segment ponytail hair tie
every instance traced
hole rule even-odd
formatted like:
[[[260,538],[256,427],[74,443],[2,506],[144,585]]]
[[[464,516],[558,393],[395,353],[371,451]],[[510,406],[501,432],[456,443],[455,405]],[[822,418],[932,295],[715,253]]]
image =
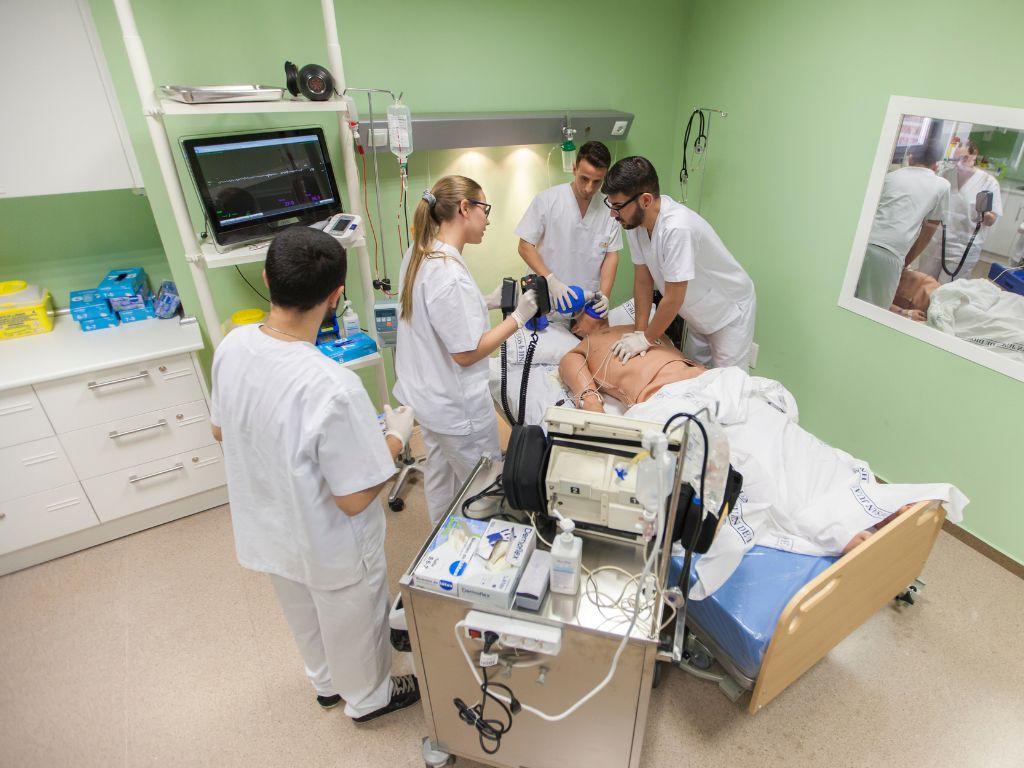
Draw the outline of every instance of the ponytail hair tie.
[[[427,202],[431,209],[435,206],[437,201],[435,195],[428,189],[423,191],[421,196],[423,200]]]

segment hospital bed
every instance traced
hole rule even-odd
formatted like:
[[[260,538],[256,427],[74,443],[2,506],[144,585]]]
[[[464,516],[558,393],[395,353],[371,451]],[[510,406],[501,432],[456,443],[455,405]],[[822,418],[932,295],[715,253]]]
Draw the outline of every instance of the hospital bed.
[[[814,557],[757,546],[747,553],[725,585],[703,600],[689,602],[687,626],[710,654],[691,649],[691,664],[707,668],[713,659],[718,661],[740,688],[753,691],[747,710],[753,715],[772,700],[877,611],[907,591],[919,577],[945,519],[943,505],[935,500],[916,504],[844,557]],[[677,583],[682,567],[682,557],[673,557],[670,582]]]
[[[884,605],[905,594],[916,581],[947,515],[942,504],[934,500],[916,504],[844,557],[814,557],[755,545],[726,583],[706,599],[690,601],[687,627],[697,641],[684,665],[691,671],[698,668],[698,676],[716,680],[729,697],[737,701],[744,691],[752,691],[748,712],[756,713]],[[572,406],[557,376],[557,365],[534,365],[529,382],[526,423],[542,423],[546,409],[552,405]],[[516,406],[523,366],[509,366],[508,399]],[[604,403],[607,414],[622,415],[627,407],[606,394]],[[673,557],[670,583],[678,583],[683,558]],[[492,392],[499,403],[500,370],[492,365]],[[728,677],[700,673],[717,660]],[[691,569],[691,586],[697,579]]]

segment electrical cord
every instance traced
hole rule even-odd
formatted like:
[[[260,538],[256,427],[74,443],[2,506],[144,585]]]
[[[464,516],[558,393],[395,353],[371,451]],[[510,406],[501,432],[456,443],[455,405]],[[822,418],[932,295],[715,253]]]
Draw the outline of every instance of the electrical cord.
[[[458,712],[460,720],[476,729],[481,749],[486,755],[495,755],[500,749],[502,737],[511,730],[514,715],[521,711],[521,705],[510,688],[503,684],[495,683],[490,680],[487,666],[482,668],[483,680],[480,685],[482,696],[479,703],[471,707],[458,697],[452,700]],[[485,717],[485,709],[488,699],[493,700],[501,709],[505,716],[504,720]],[[489,654],[491,648],[498,639],[498,635],[491,630],[484,634],[484,645],[482,655]],[[505,691],[508,704],[491,691],[491,687]]]
[[[951,272],[946,265],[946,248],[947,228],[945,223],[941,223],[942,233],[941,247],[942,251],[940,262],[941,266],[943,272],[952,279],[956,279],[965,264],[968,255],[977,235],[980,231],[984,217],[980,218],[962,255],[956,269]]]
[[[269,299],[265,296],[258,290],[255,287],[245,276],[241,271],[237,264],[235,268],[238,274],[242,279],[252,290],[258,296],[265,301],[269,303]]]

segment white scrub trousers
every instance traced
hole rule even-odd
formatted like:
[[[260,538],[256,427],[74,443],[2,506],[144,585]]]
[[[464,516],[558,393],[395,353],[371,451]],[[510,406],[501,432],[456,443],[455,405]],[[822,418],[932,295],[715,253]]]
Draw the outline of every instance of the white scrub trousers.
[[[366,715],[388,705],[391,693],[391,648],[389,640],[387,574],[383,550],[366,570],[361,581],[338,590],[320,590],[271,574],[271,578],[285,617],[292,631],[305,665],[306,673],[319,696],[339,695],[346,701],[345,714],[354,718]]]
[[[866,250],[855,293],[856,298],[861,299],[884,309],[889,309],[895,297],[904,265],[902,259],[884,247],[869,243]]]
[[[424,469],[424,483],[428,514],[432,525],[436,525],[446,512],[448,507],[482,456],[487,455],[494,459],[500,458],[500,450],[496,420],[492,420],[485,429],[466,435],[451,435],[438,433],[419,426],[426,449],[426,459]]]
[[[706,335],[688,328],[682,354],[689,359],[711,368],[738,367],[746,373],[750,365],[756,318],[756,298],[741,306],[739,317],[717,331]]]

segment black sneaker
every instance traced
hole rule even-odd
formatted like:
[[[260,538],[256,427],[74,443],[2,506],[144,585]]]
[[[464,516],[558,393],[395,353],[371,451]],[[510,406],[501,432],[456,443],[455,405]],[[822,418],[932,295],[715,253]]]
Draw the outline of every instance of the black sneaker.
[[[414,674],[391,677],[391,699],[387,705],[364,716],[353,718],[354,722],[361,723],[367,722],[382,716],[405,708],[419,701],[420,697],[419,684]]]
[[[337,694],[330,696],[324,696],[318,695],[316,698],[319,705],[325,710],[331,709],[342,703],[342,697]]]

